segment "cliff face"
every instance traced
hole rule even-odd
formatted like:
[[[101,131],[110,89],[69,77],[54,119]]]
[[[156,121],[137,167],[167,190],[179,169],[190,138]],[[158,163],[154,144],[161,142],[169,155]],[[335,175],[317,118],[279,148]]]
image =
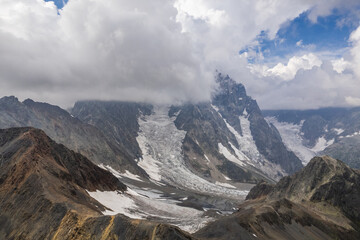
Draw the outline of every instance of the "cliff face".
[[[214,95],[212,103],[219,108],[219,111],[224,118],[240,135],[244,134],[240,128],[242,124],[241,121],[248,120],[250,124],[250,130],[259,153],[269,162],[280,165],[283,170],[288,174],[294,173],[302,168],[301,162],[295,154],[287,149],[283,143],[281,138],[278,132],[274,126],[266,122],[256,101],[246,94],[245,88],[242,84],[237,83],[228,76],[224,76],[220,74],[218,76],[218,81],[220,85],[219,92]]]
[[[241,205],[237,213],[208,225],[197,233],[196,236],[212,239],[235,239],[238,234],[243,234],[245,239],[359,239],[360,235],[360,208],[360,172],[350,168],[342,162],[329,157],[314,157],[306,167],[292,176],[284,177],[275,185],[260,183],[250,191],[246,201]]]
[[[97,239],[123,236],[126,239],[146,238],[150,239],[152,235],[157,236],[173,236],[179,239],[185,239],[186,235],[176,228],[149,222],[137,220],[131,220],[122,215],[110,216],[102,216],[105,207],[89,196],[88,191],[116,191],[120,194],[126,190],[126,186],[110,173],[96,166],[85,157],[68,149],[62,145],[54,142],[41,130],[30,128],[11,128],[0,131],[0,223],[1,227],[0,234],[0,239],[88,239],[90,235]]]

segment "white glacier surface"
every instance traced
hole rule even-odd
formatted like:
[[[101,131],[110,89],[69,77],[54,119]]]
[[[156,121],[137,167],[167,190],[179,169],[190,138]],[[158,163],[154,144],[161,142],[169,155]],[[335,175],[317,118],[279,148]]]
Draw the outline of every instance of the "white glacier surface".
[[[236,198],[246,196],[248,192],[218,185],[210,182],[196,175],[187,168],[184,161],[182,153],[182,143],[185,137],[186,131],[178,130],[174,123],[175,117],[170,118],[168,115],[169,107],[165,106],[155,106],[152,114],[147,116],[143,116],[139,118],[139,126],[140,124],[137,140],[144,156],[138,163],[149,175],[154,180],[159,181],[184,189],[191,190],[196,192]]]
[[[284,143],[287,148],[295,153],[296,156],[301,160],[303,165],[305,166],[316,154],[317,150],[317,148],[313,149],[306,147],[303,143],[303,141],[301,133],[301,129],[303,121],[302,120],[300,124],[295,124],[284,122],[280,122],[274,117],[267,117],[266,120],[277,128]]]
[[[320,137],[317,141],[315,146],[310,150],[313,150],[315,152],[320,152],[322,151],[329,146],[333,144],[335,139],[326,140],[325,137]]]
[[[165,221],[166,223],[175,225],[186,231],[191,233],[197,231],[207,223],[213,219],[211,218],[203,216],[203,211],[195,210],[197,209],[177,205],[178,201],[162,198],[161,193],[153,190],[144,190],[135,188],[133,189],[128,188],[128,190],[124,193],[116,191],[104,191],[88,192],[90,196],[95,199],[108,209],[102,212],[105,215],[111,215],[122,214],[133,219],[148,219]]]

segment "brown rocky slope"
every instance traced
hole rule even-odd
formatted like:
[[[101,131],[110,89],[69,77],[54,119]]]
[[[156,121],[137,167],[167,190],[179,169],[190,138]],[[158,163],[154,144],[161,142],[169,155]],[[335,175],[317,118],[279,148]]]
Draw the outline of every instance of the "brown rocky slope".
[[[12,128],[0,131],[0,239],[159,239],[191,239],[188,235],[176,228],[168,225],[138,220],[132,220],[122,215],[110,216],[103,216],[100,211],[105,209],[101,204],[90,197],[87,191],[118,191],[120,195],[127,188],[119,180],[110,173],[96,166],[83,156],[68,149],[62,145],[54,142],[42,131],[34,128]]]
[[[197,232],[195,236],[206,239],[300,239],[360,239],[360,171],[352,169],[340,161],[326,156],[313,158],[306,167],[292,176],[284,177],[275,185],[260,183],[250,191],[246,201],[241,205],[238,212],[232,215],[214,222]]]

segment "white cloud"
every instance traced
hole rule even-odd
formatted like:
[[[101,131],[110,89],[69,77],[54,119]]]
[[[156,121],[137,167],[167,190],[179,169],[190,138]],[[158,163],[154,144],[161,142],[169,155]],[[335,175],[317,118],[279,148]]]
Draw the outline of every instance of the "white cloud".
[[[183,32],[187,32],[186,23],[186,18],[190,17],[196,20],[202,20],[216,27],[220,27],[227,23],[229,19],[225,11],[223,10],[215,9],[208,6],[206,1],[202,0],[195,1],[183,0],[179,0],[175,2],[174,6],[178,11],[177,17],[177,21],[183,23],[182,28],[183,26]]]
[[[350,36],[349,40],[351,41],[353,45],[351,50],[352,60],[352,67],[353,69],[360,81],[360,67],[359,69],[360,63],[360,25]]]
[[[68,107],[76,100],[87,99],[102,99],[161,102],[194,101],[208,100],[214,87],[213,73],[215,69],[229,74],[235,79],[244,83],[254,97],[261,99],[280,84],[280,89],[286,89],[282,79],[300,81],[300,73],[306,71],[320,75],[314,67],[321,65],[321,60],[314,55],[307,54],[289,59],[287,64],[279,64],[272,68],[260,66],[265,74],[260,78],[250,73],[246,58],[238,54],[239,50],[252,44],[257,44],[253,41],[261,31],[266,31],[272,39],[281,25],[310,9],[318,9],[311,16],[328,14],[327,10],[340,4],[351,6],[355,1],[351,0],[343,1],[317,1],[305,0],[297,1],[279,0],[275,1],[269,0],[248,1],[244,0],[168,0],[132,0],[72,0],[58,13],[53,3],[39,0],[0,0],[0,79],[1,83],[0,96],[14,94],[21,98],[32,98]],[[357,38],[355,33],[352,39],[354,43],[353,53],[354,59],[358,59]],[[345,96],[357,96],[350,92]]]
[[[342,57],[342,58],[331,60],[332,66],[333,64],[333,69],[338,73],[342,73],[345,69],[349,68],[351,64]]]
[[[357,97],[347,96],[345,99],[348,104],[354,106],[360,106],[360,97]]]
[[[201,60],[194,52],[194,48],[189,37],[181,32],[181,27],[174,19],[177,13],[172,3],[159,0],[151,1],[118,1],[114,0],[104,1],[99,0],[87,1],[71,0],[58,15],[54,4],[41,1],[28,0],[6,1],[1,7],[0,36],[0,79],[3,84],[0,95],[16,94],[21,98],[29,97],[68,106],[78,99],[115,99],[160,102],[200,101],[209,99],[213,83],[213,72],[205,69]]]
[[[282,79],[288,81],[293,79],[299,70],[308,70],[314,68],[312,67],[317,67],[321,66],[322,62],[314,53],[310,53],[299,57],[297,56],[291,57],[286,65],[282,63],[278,63],[278,64],[271,68],[270,68],[265,65],[261,66],[257,65],[249,65],[250,69],[255,73],[265,77],[272,76],[280,77]]]

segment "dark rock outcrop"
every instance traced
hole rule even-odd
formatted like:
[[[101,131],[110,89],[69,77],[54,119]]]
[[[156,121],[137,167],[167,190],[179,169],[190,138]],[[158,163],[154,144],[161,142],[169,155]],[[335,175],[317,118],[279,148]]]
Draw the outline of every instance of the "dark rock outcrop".
[[[246,195],[246,200],[248,200],[260,198],[266,196],[271,192],[273,191],[274,187],[275,186],[266,182],[261,182],[259,183],[251,189],[247,196]]]

